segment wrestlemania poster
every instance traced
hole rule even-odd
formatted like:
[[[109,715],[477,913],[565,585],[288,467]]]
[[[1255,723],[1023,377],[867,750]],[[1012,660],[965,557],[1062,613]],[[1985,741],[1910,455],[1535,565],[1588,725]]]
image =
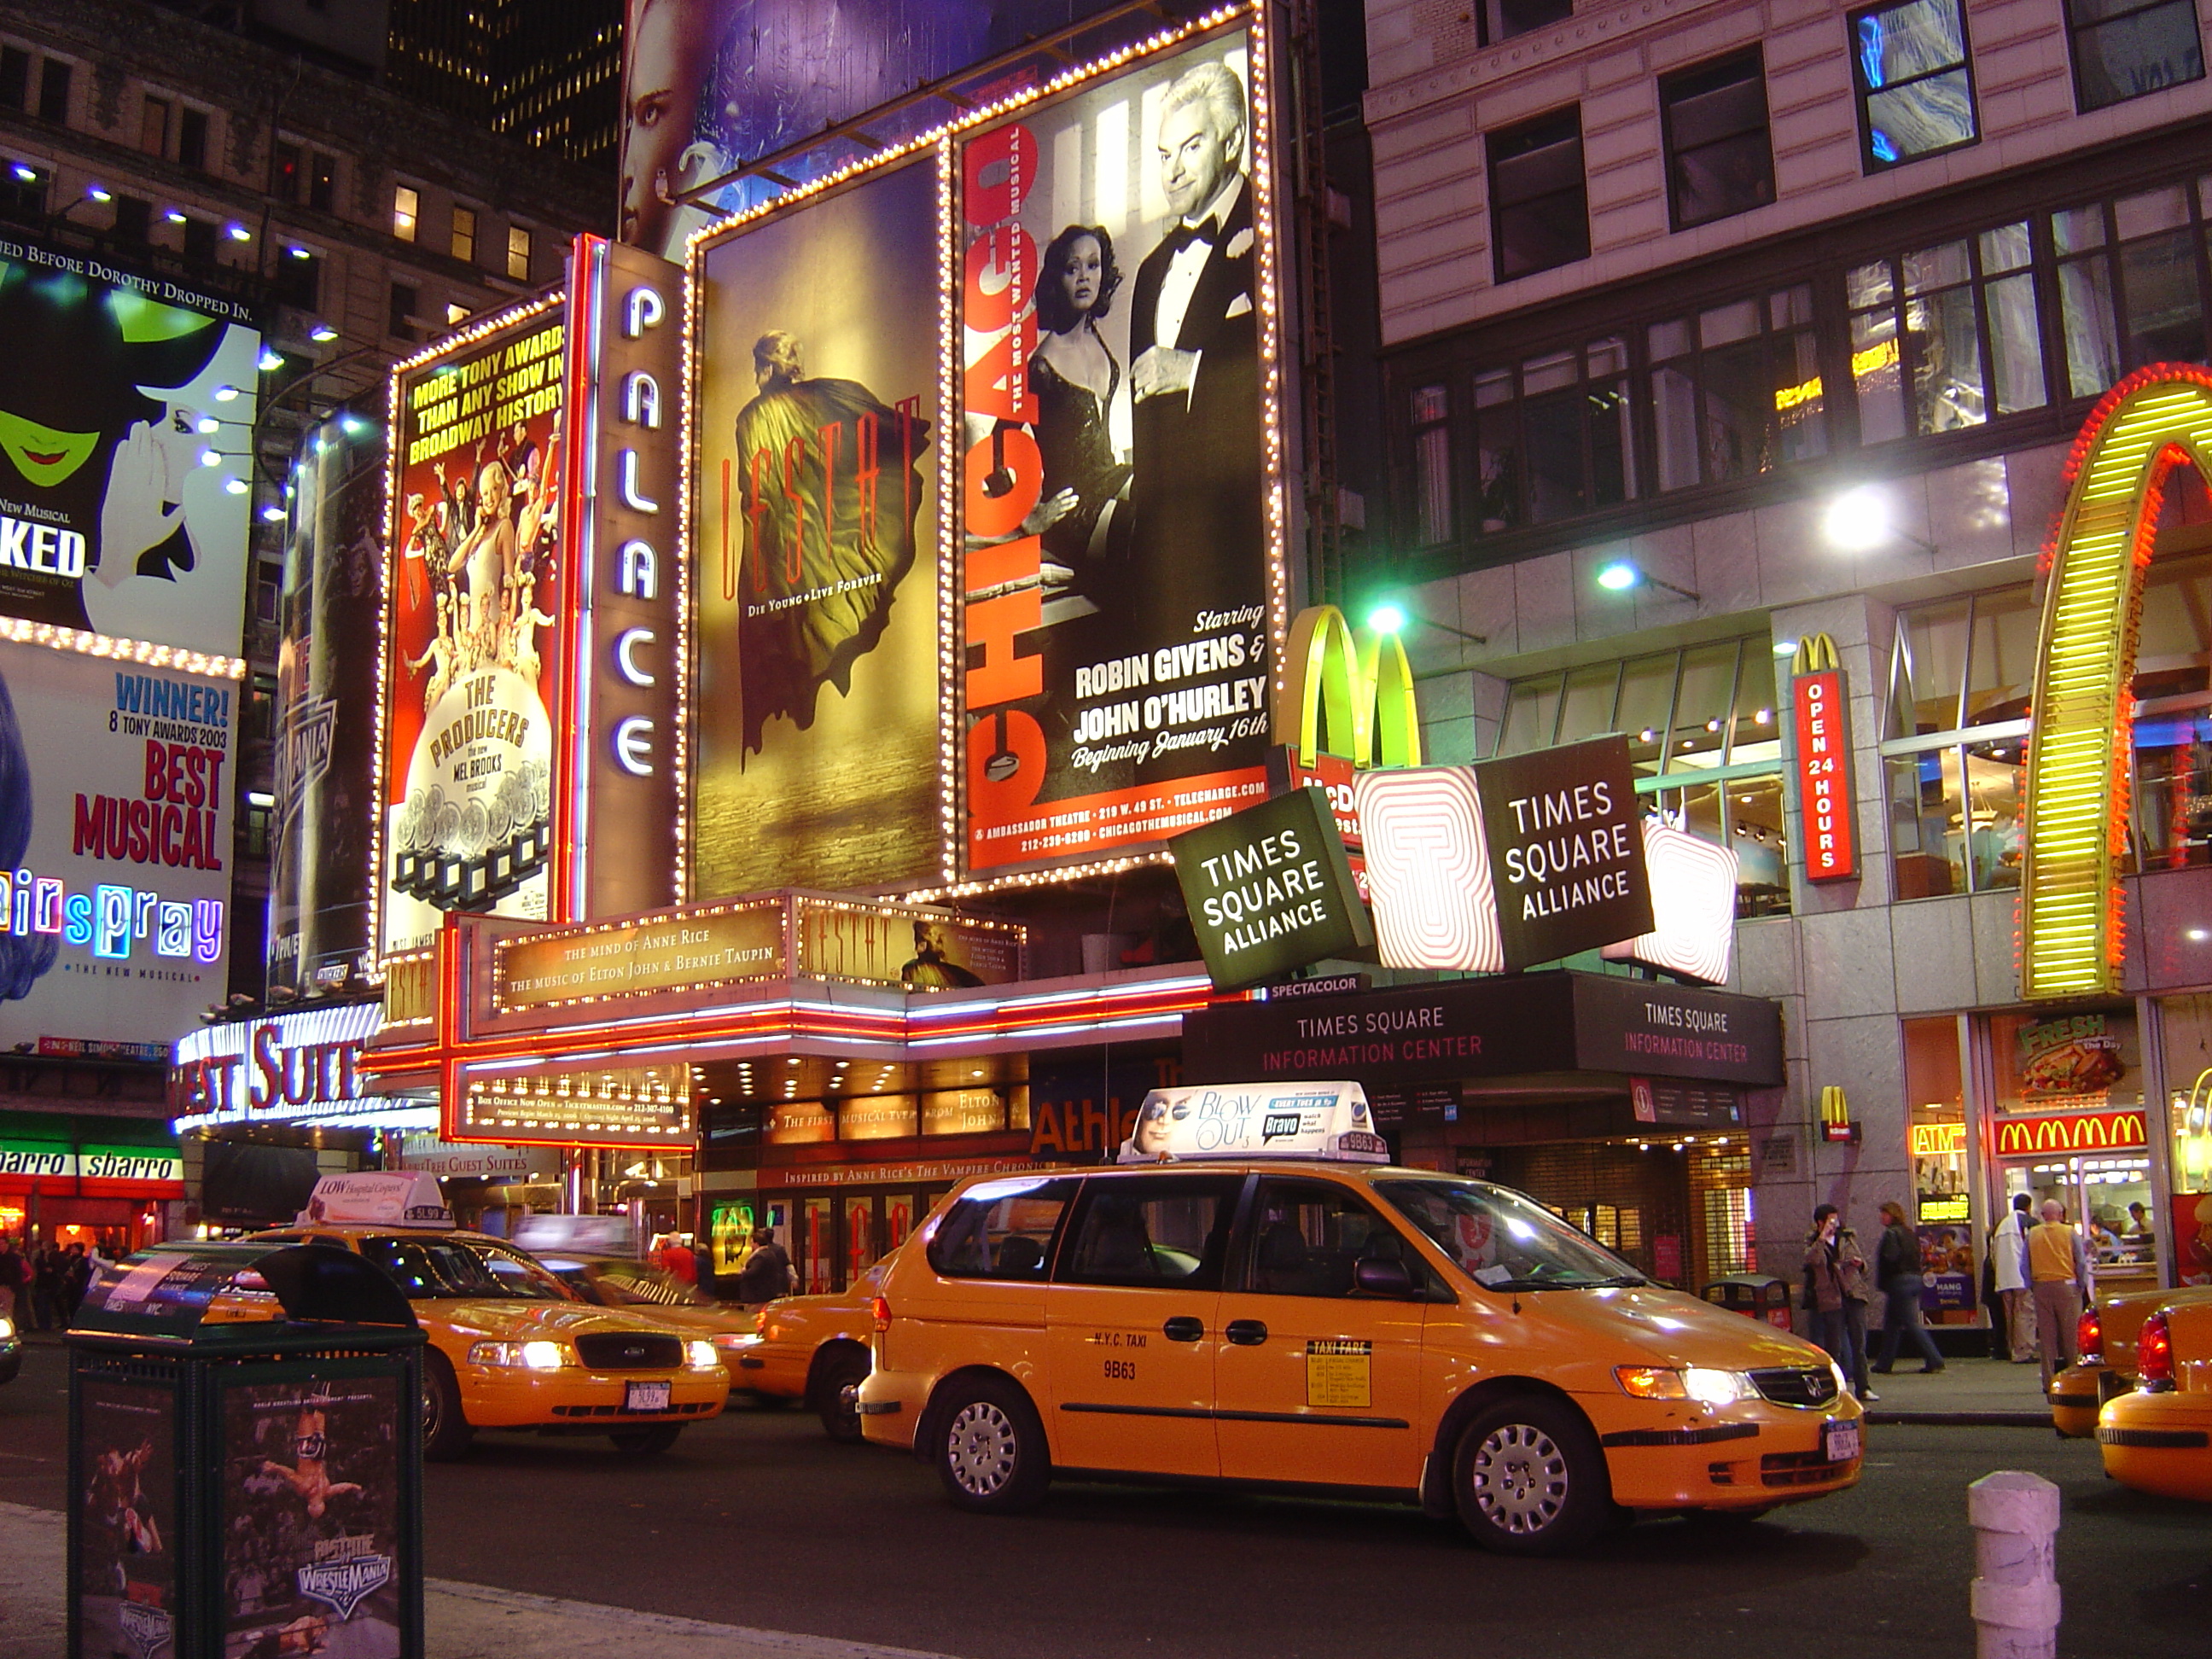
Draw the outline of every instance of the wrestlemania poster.
[[[169,1389],[88,1379],[80,1386],[82,1487],[76,1494],[79,1544],[76,1591],[81,1632],[79,1651],[88,1655],[131,1655],[153,1659],[173,1651],[177,1605],[175,1415]]]
[[[1132,68],[970,136],[959,147],[961,456],[968,865],[979,871],[1120,853],[1149,844],[1262,798],[1269,723],[1270,555],[1261,367],[1266,215],[1256,210],[1251,34],[1231,30]]]
[[[549,915],[556,721],[565,669],[565,574],[560,562],[565,325],[560,308],[538,306],[507,325],[398,377],[391,501],[396,541],[388,569],[386,683],[384,883],[380,948],[385,955],[427,945],[445,912],[464,911],[543,919]]]

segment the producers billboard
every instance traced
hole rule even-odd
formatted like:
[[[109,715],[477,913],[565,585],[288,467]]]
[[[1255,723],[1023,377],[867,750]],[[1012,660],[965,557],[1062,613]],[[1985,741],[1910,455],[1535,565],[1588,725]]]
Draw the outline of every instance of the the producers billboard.
[[[0,1047],[33,1043],[47,1052],[99,1052],[98,1044],[162,1044],[227,993],[238,682],[35,645],[0,642]]]
[[[750,205],[738,184],[711,191],[699,206],[678,206],[678,196],[909,92],[1112,6],[1110,0],[629,0],[623,139],[623,240],[678,258],[685,236],[714,216]],[[936,103],[915,112],[910,126],[872,129],[878,142],[910,137],[954,106]]]
[[[558,300],[533,302],[460,335],[452,345],[406,363],[393,378],[389,490],[392,538],[386,566],[380,944],[383,954],[422,947],[447,911],[489,912],[543,920],[550,915],[553,803],[560,786],[557,732],[567,670],[568,580],[561,561],[566,311]]]
[[[302,993],[343,982],[352,970],[372,967],[369,921],[370,834],[377,817],[373,708],[377,677],[377,616],[382,568],[385,449],[381,424],[347,413],[313,428],[295,452],[280,611],[268,945],[269,983]]]
[[[3,235],[0,241],[0,614],[229,657],[239,653],[246,562],[259,336],[249,311],[237,301],[113,268],[96,259]]]
[[[957,368],[966,862],[975,872],[1106,856],[1150,845],[1264,797],[1269,684],[1280,629],[1279,463],[1270,442],[1274,320],[1261,36],[1235,28],[1152,57],[961,136],[957,147]]]
[[[694,254],[693,556],[694,635],[691,896],[707,900],[782,884],[853,890],[933,877],[942,866],[939,672],[938,172],[927,155],[706,240]]]

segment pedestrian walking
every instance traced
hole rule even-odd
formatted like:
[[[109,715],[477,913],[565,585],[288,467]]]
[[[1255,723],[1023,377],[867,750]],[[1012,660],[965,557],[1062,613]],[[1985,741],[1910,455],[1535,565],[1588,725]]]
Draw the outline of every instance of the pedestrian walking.
[[[1921,1302],[1924,1280],[1920,1241],[1907,1220],[1902,1206],[1892,1200],[1880,1206],[1885,1227],[1877,1248],[1875,1285],[1886,1298],[1882,1343],[1880,1359],[1869,1368],[1874,1373],[1890,1374],[1906,1331],[1910,1331],[1923,1358],[1923,1375],[1941,1372],[1946,1366],[1924,1323]]]
[[[2008,1357],[2014,1363],[2026,1363],[2035,1358],[2033,1348],[2035,1321],[2027,1259],[2027,1234],[2031,1226],[2029,1214],[2033,1200],[2028,1193],[2014,1194],[2011,1208],[1992,1233],[1990,1247],[1997,1289],[2003,1302]]]
[[[754,1236],[754,1249],[738,1274],[738,1301],[743,1304],[757,1306],[790,1293],[793,1278],[790,1259],[781,1246],[776,1243],[772,1228],[761,1228]]]
[[[2043,1385],[2047,1395],[2054,1374],[2075,1363],[2076,1325],[2092,1286],[2087,1255],[2081,1236],[2064,1222],[2064,1207],[2055,1200],[2045,1200],[2041,1206],[2042,1224],[2030,1231],[2027,1238],[2038,1336],[2041,1352]]]
[[[82,1243],[69,1245],[61,1272],[63,1313],[64,1328],[74,1323],[78,1308],[91,1282],[93,1268]]]
[[[19,1297],[31,1281],[27,1260],[18,1250],[15,1238],[9,1235],[0,1235],[0,1317],[11,1317],[15,1315]]]
[[[33,1249],[32,1259],[32,1306],[35,1328],[42,1332],[60,1329],[66,1322],[62,1317],[61,1261],[60,1253],[49,1243],[41,1243]]]
[[[1814,1212],[1814,1231],[1808,1240],[1804,1258],[1814,1316],[1815,1339],[1843,1370],[1856,1396],[1863,1401],[1877,1399],[1868,1382],[1865,1317],[1869,1292],[1866,1264],[1852,1230],[1844,1225],[1840,1212],[1833,1204],[1822,1204]]]

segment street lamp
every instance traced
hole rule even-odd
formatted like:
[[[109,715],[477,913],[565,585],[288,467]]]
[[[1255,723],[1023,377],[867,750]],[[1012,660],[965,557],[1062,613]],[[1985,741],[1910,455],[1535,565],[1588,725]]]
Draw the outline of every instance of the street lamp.
[[[1598,568],[1595,578],[1601,587],[1614,592],[1626,592],[1645,584],[1660,587],[1693,603],[1701,603],[1701,598],[1697,592],[1653,575],[1632,560],[1612,560]]]
[[[1488,645],[1487,637],[1408,612],[1402,605],[1394,601],[1382,601],[1368,611],[1367,624],[1373,632],[1382,635],[1398,635],[1416,623],[1481,645]]]
[[[1933,543],[1897,528],[1893,520],[1892,501],[1887,491],[1875,485],[1861,485],[1844,491],[1831,501],[1822,516],[1823,534],[1832,546],[1847,552],[1864,552],[1898,539],[1910,542],[1932,554],[1938,550]]]

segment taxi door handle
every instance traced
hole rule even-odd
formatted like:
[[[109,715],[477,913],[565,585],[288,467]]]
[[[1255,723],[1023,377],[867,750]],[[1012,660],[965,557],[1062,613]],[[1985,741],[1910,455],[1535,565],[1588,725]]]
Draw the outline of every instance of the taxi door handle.
[[[1268,1331],[1265,1324],[1258,1320],[1239,1319],[1229,1322],[1224,1328],[1224,1335],[1229,1343],[1237,1346],[1260,1346],[1267,1340]]]
[[[1168,1319],[1163,1328],[1164,1334],[1170,1341],[1183,1342],[1194,1342],[1202,1339],[1205,1334],[1203,1320],[1194,1316],[1178,1316]]]

